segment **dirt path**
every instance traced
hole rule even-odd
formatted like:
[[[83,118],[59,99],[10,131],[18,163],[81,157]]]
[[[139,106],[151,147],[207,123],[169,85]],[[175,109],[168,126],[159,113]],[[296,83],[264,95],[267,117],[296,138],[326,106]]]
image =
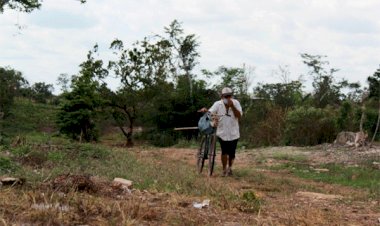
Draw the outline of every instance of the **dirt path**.
[[[54,178],[53,183],[67,186],[69,191],[52,189],[49,182],[37,188],[25,186],[11,188],[3,186],[0,190],[0,225],[129,225],[224,225],[228,226],[239,225],[380,225],[380,200],[369,199],[369,192],[365,190],[313,181],[297,177],[287,170],[273,170],[269,167],[294,160],[303,161],[307,164],[318,164],[328,162],[346,162],[341,160],[350,159],[350,164],[358,164],[349,155],[366,153],[356,153],[340,151],[327,151],[323,149],[313,148],[276,147],[272,148],[238,151],[233,177],[221,177],[220,159],[218,155],[215,174],[211,177],[186,172],[181,175],[173,175],[180,169],[195,170],[195,157],[196,149],[156,148],[135,148],[129,151],[133,157],[151,165],[162,165],[170,161],[175,170],[169,172],[169,177],[163,177],[164,183],[176,183],[181,180],[191,185],[183,185],[193,190],[196,185],[205,189],[197,194],[191,191],[164,193],[162,188],[155,190],[153,185],[148,191],[136,189],[126,190],[122,187],[112,185],[107,178],[92,178],[88,184],[95,188],[82,191],[72,191],[73,185],[67,184],[68,179],[58,180],[62,176]],[[194,202],[200,202],[210,199],[210,205],[206,208],[198,209],[193,207]],[[85,175],[79,175],[78,180],[81,185],[88,179]],[[157,167],[157,178],[165,174],[159,170],[173,168]],[[119,157],[123,156],[125,149],[117,149]],[[377,154],[376,150],[370,150],[370,154]],[[253,205],[259,200],[259,205]]]
[[[246,152],[242,153],[238,153],[235,163],[236,176],[225,178],[220,176],[220,164],[218,158],[216,175],[211,178],[211,183],[218,184],[226,184],[226,188],[239,192],[246,190],[253,190],[263,200],[260,213],[239,215],[240,222],[252,222],[252,217],[257,224],[270,225],[380,225],[380,205],[379,200],[368,200],[368,194],[366,191],[338,185],[334,185],[302,179],[294,176],[285,171],[277,171],[265,170],[258,166],[257,159],[258,155],[251,152]],[[165,149],[150,150],[146,152],[140,152],[140,156],[160,154],[171,161],[176,161],[195,166],[195,149],[180,149],[169,148]],[[272,159],[263,164],[275,164],[278,160]],[[280,150],[287,152],[286,148]],[[324,158],[329,161],[332,158]],[[317,152],[313,152],[315,157]]]

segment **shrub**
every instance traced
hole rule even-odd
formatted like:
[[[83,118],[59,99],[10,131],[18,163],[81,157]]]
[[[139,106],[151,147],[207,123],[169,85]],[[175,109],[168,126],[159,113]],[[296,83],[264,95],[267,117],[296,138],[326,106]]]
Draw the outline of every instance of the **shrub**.
[[[361,115],[361,111],[360,107],[356,106],[352,103],[348,101],[344,101],[339,109],[339,111],[337,119],[337,128],[341,131],[351,131],[355,132],[358,131],[360,120]]]
[[[243,212],[253,213],[255,212],[259,212],[261,206],[261,202],[260,200],[253,191],[247,191],[242,194],[241,200],[239,204],[238,209]]]
[[[261,146],[280,145],[282,141],[284,132],[284,128],[286,115],[286,111],[279,107],[273,106],[269,104],[258,105],[257,111],[255,106],[252,111],[247,111],[245,115],[243,116],[241,126],[241,138],[246,141],[250,144],[254,146]]]
[[[334,115],[331,110],[327,109],[320,109],[312,107],[300,107],[292,111],[288,112],[286,119],[285,139],[285,143],[289,145],[314,145],[333,141],[335,137],[337,129],[336,126],[336,121]]]
[[[20,163],[34,167],[41,167],[48,158],[47,157],[47,153],[42,151],[36,150],[32,150],[32,151],[25,155],[18,157],[17,159]]]
[[[143,133],[139,139],[145,139],[149,141],[152,145],[159,147],[166,147],[171,146],[178,143],[178,133],[173,132],[168,130],[160,131],[156,129],[152,129],[154,130],[147,131]]]
[[[69,147],[70,151],[72,155],[70,156],[77,156],[83,158],[87,158],[102,159],[108,157],[110,153],[109,152],[108,150],[100,146],[93,145],[88,143],[83,143],[85,144],[73,144],[75,145]]]
[[[16,147],[10,149],[10,150],[15,156],[20,157],[26,155],[32,151],[32,148],[28,145],[24,145]]]
[[[17,168],[16,164],[9,159],[4,157],[1,157],[0,155],[0,173],[5,174],[3,173],[7,173],[14,172]]]

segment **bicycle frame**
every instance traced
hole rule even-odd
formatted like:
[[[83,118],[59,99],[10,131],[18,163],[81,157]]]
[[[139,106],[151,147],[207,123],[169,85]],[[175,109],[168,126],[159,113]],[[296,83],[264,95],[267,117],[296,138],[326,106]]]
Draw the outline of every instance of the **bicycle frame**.
[[[214,129],[213,133],[204,135],[201,141],[200,148],[198,151],[197,158],[197,168],[199,173],[203,173],[202,172],[204,165],[205,160],[208,159],[208,176],[212,176],[214,168],[215,163],[216,151],[216,132],[217,128],[215,126]]]

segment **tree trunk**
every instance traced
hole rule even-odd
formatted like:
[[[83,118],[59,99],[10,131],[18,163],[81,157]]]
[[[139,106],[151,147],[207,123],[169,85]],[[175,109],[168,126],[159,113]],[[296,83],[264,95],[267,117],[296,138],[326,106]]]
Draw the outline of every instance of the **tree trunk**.
[[[374,142],[377,132],[379,128],[380,120],[380,97],[379,100],[379,104],[378,115],[376,127],[375,131],[372,138],[371,142],[369,146],[371,147],[373,142]]]
[[[129,131],[126,131],[121,124],[120,126],[119,124],[119,127],[123,134],[126,138],[127,142],[126,143],[126,147],[133,147],[134,144],[133,143],[132,137],[133,133],[132,131],[133,127],[131,124],[129,127]]]
[[[363,126],[365,118],[365,111],[366,107],[365,106],[364,101],[363,101],[361,109],[362,113],[361,111],[361,116],[359,128],[360,132],[363,132]]]
[[[133,133],[132,131],[133,127],[130,127],[130,129],[127,134],[127,141],[126,146],[129,147],[133,147],[134,145],[132,138]]]
[[[115,118],[118,123],[118,127],[119,127],[123,134],[126,138],[126,147],[133,147],[134,145],[132,138],[133,136],[133,132],[134,118],[128,110],[124,107],[125,108],[122,108],[124,113],[126,114],[129,122],[128,131],[125,130],[123,126],[123,122],[122,122]]]
[[[80,137],[79,138],[79,142],[82,143],[83,135],[83,129],[81,129]]]

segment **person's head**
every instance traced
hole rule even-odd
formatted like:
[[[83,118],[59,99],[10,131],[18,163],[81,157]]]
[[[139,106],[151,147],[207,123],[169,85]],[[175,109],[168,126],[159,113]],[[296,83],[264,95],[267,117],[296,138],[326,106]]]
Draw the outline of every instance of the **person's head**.
[[[223,103],[227,105],[229,99],[232,98],[233,93],[232,89],[228,87],[224,87],[222,90],[221,95],[221,97],[223,101]]]
[[[228,87],[224,87],[221,92],[221,97],[224,99],[228,99],[232,97],[233,93],[232,89]]]

